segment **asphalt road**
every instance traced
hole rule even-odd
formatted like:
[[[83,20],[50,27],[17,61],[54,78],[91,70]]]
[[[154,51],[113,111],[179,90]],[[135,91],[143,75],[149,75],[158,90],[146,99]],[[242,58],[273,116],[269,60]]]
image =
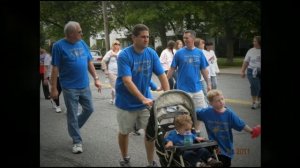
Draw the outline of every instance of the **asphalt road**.
[[[97,70],[100,75],[100,79],[104,85],[102,93],[98,93],[96,89],[91,82],[91,88],[94,102],[95,111],[81,130],[84,152],[81,154],[74,154],[71,152],[72,146],[72,141],[67,132],[66,117],[66,111],[63,99],[63,95],[61,95],[61,104],[63,111],[62,113],[56,113],[52,107],[50,101],[44,99],[41,88],[40,99],[40,167],[118,167],[119,163],[120,155],[117,138],[118,127],[116,119],[116,107],[110,104],[110,89],[108,86],[108,82],[103,73]],[[222,74],[218,76],[218,86],[223,92],[228,106],[232,108],[240,117],[244,119],[249,126],[254,126],[261,123],[261,114],[260,109],[254,110],[250,110],[250,91],[247,79],[243,79],[238,75]],[[232,161],[232,166],[243,167],[261,167],[261,136],[256,139],[252,139],[248,133],[234,131],[234,145],[236,152],[235,158]],[[141,136],[130,134],[129,145],[129,155],[131,155],[131,160],[132,166],[139,167],[143,167],[147,165],[146,154],[144,147],[143,138],[144,131],[140,130]],[[155,97],[159,96],[160,92],[152,92]],[[159,160],[155,154],[155,160]],[[157,82],[156,78],[153,79]]]

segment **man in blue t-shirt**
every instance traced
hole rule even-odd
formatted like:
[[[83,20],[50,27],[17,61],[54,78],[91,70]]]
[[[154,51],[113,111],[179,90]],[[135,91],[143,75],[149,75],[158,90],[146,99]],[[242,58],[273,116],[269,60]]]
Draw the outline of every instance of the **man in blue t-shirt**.
[[[86,43],[82,39],[82,30],[78,22],[71,21],[66,24],[64,28],[65,38],[62,39],[54,43],[52,50],[52,67],[53,65],[51,76],[51,96],[54,100],[58,97],[57,82],[58,72],[59,74],[59,79],[63,93],[64,97],[65,104],[67,109],[67,119],[68,131],[73,141],[73,145],[72,152],[77,154],[83,152],[82,145],[82,139],[80,133],[80,129],[85,123],[91,114],[94,110],[92,102],[92,97],[89,85],[89,81],[88,70],[94,79],[94,83],[100,92],[101,85],[94,66],[92,61],[92,57],[89,49]],[[78,116],[78,102],[82,107],[82,112]]]
[[[121,51],[118,58],[118,75],[115,87],[116,89],[116,100],[115,104],[118,108],[117,119],[119,126],[119,133],[118,135],[119,145],[122,157],[120,161],[120,166],[130,166],[130,158],[128,155],[128,134],[133,131],[134,125],[137,122],[142,128],[146,128],[150,114],[147,108],[148,107],[153,105],[153,100],[151,99],[151,95],[149,87],[151,79],[153,73],[158,76],[158,78],[164,91],[169,90],[169,84],[167,78],[161,65],[157,53],[152,49],[148,47],[149,39],[149,28],[143,24],[138,24],[133,27],[132,37],[133,45],[130,46]],[[154,154],[154,141],[147,141],[145,136],[145,145],[149,167],[157,166],[156,162],[153,160]]]
[[[210,91],[211,87],[208,76],[208,71],[207,67],[209,65],[206,58],[203,53],[199,48],[195,47],[194,43],[196,38],[196,32],[192,30],[185,30],[183,36],[183,41],[184,39],[185,46],[177,51],[174,56],[172,63],[167,75],[168,78],[171,78],[175,70],[177,71],[177,76],[176,85],[177,89],[183,90],[189,94],[192,98],[196,108],[203,108],[208,107],[204,97],[203,88],[200,79],[201,77],[200,72],[205,80],[207,84],[207,90]],[[205,127],[202,123],[202,127],[199,125],[201,124],[198,120],[195,124],[197,134],[201,136],[207,138],[207,134],[205,132]],[[200,135],[200,129],[203,134]]]

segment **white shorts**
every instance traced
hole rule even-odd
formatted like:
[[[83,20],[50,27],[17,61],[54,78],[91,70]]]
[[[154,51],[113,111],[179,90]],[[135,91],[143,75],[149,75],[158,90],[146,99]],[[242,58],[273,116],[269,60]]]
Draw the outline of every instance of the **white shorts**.
[[[115,91],[115,82],[116,84],[117,75],[116,75],[112,73],[108,73],[108,77],[111,88],[114,93]]]

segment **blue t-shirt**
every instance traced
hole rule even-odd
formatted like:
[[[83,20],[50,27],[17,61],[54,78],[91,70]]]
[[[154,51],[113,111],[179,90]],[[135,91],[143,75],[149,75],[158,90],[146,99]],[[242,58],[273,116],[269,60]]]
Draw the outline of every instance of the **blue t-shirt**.
[[[92,60],[92,56],[91,55],[88,47],[86,43],[82,40],[80,40],[73,44],[69,42],[65,39],[62,39],[54,43],[52,51],[52,62],[51,64],[58,67],[59,71],[60,83],[62,88],[71,89],[80,89],[85,88],[89,86],[88,66],[88,62]]]
[[[221,150],[221,154],[225,155],[231,158],[233,158],[234,154],[233,139],[232,129],[234,129],[238,131],[242,131],[245,126],[245,122],[237,116],[235,112],[228,108],[225,109],[227,110],[223,113],[219,113],[215,111],[212,107],[208,107],[206,108],[201,108],[203,109],[198,108],[196,111],[197,117],[198,120],[202,120],[205,124],[207,131],[209,139],[217,141],[218,145]]]
[[[157,86],[151,79],[150,84],[150,88],[152,91],[156,91],[157,90]]]
[[[174,58],[172,62],[171,67],[176,68],[178,73],[176,82],[177,88],[184,91],[193,93],[198,92],[202,90],[202,85],[200,81],[201,76],[200,75],[200,70],[204,69],[209,65],[203,53],[199,48],[195,48],[191,50],[184,47],[179,50],[175,53]]]
[[[168,135],[166,136],[164,140],[166,141],[164,142],[172,141],[174,146],[183,146],[184,144],[184,135],[179,134],[177,131],[177,130],[174,129],[174,130],[169,131]],[[192,132],[192,137],[194,143],[196,139],[196,134]]]
[[[120,108],[124,110],[132,111],[146,108],[144,104],[128,91],[127,87],[123,83],[122,77],[127,76],[131,76],[133,82],[141,93],[147,98],[151,98],[150,88],[150,81],[153,73],[158,76],[163,75],[164,71],[160,63],[159,58],[155,50],[149,47],[145,48],[142,53],[136,53],[132,45],[119,52],[118,61],[118,75],[115,86],[116,90],[116,101],[115,105]]]

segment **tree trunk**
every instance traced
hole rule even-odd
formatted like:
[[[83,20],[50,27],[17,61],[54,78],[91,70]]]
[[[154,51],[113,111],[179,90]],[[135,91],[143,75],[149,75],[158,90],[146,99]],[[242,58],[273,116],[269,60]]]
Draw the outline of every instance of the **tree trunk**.
[[[163,50],[164,49],[165,49],[167,45],[167,40],[166,31],[167,31],[165,27],[165,24],[161,23],[159,25],[159,31],[158,29],[160,37]]]
[[[227,62],[228,64],[232,64],[233,63],[234,53],[234,35],[233,30],[228,24],[225,29],[225,33],[226,45],[226,52]]]
[[[108,23],[107,12],[106,1],[102,1],[103,18],[104,22],[105,39],[105,44],[106,52],[110,50],[110,45],[109,36]]]

